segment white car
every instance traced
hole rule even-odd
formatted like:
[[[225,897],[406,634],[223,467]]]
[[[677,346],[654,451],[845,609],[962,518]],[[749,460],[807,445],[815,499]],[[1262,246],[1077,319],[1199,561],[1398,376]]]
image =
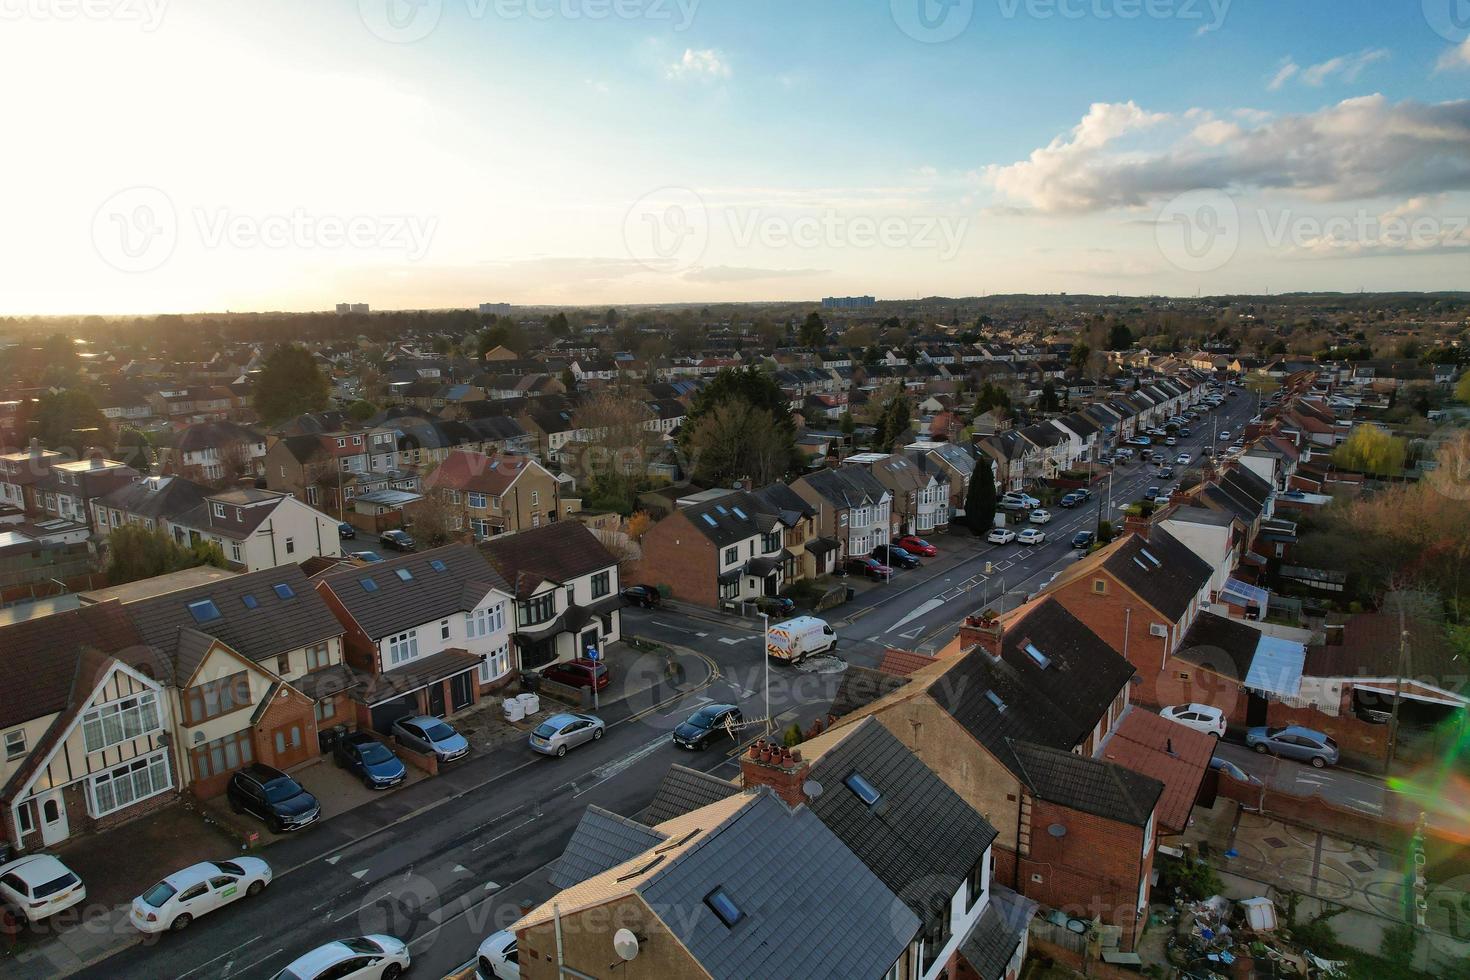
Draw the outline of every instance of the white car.
[[[128,916],[134,927],[145,934],[184,929],[195,919],[247,895],[256,896],[271,882],[272,871],[264,860],[250,856],[215,862],[201,862],[165,877],[134,900]]]
[[[1165,445],[1171,447],[1176,446],[1178,441],[1176,437],[1170,436],[1165,439]]]
[[[1004,545],[1013,542],[1016,538],[1016,532],[1003,528],[994,528],[989,533],[986,540],[990,543],[1000,545]]]
[[[370,935],[327,943],[296,959],[277,975],[273,980],[396,980],[410,965],[410,955],[406,944],[397,938],[384,935]]]
[[[1231,438],[1228,430],[1219,433],[1217,441],[1224,443],[1229,442]]]
[[[503,930],[488,937],[479,947],[476,971],[476,980],[519,980],[520,975],[516,934],[509,930]]]
[[[1028,519],[1031,524],[1042,524],[1049,523],[1052,519],[1050,512],[1044,509],[1035,509],[1029,515]]]
[[[32,924],[82,902],[86,897],[86,889],[80,878],[52,854],[35,854],[18,859],[0,866],[0,904],[12,905]]]
[[[1176,458],[1176,465],[1189,465],[1192,461],[1192,456],[1188,453],[1180,453]]]
[[[1016,539],[1018,543],[1024,545],[1034,545],[1042,543],[1045,539],[1045,533],[1039,529],[1033,528],[1026,528],[1020,532]]]
[[[1164,707],[1159,714],[1163,717],[1217,738],[1223,737],[1226,730],[1226,722],[1222,711],[1216,707],[1195,703]]]

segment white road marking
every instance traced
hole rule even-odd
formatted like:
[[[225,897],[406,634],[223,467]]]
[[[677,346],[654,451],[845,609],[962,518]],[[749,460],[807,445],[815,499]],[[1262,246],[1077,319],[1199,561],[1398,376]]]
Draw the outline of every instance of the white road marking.
[[[341,859],[341,855],[337,854],[332,856],[325,859],[325,862],[331,865],[335,865]]]
[[[482,841],[472,846],[471,850],[476,851],[510,834],[532,822],[539,817],[539,813],[534,813],[518,824],[495,836]]]
[[[709,634],[706,632],[700,631],[696,631],[694,635],[699,638],[707,638]]]
[[[755,636],[747,636],[743,637],[733,638],[723,637],[718,641],[727,645],[735,645],[745,641],[755,639]]]
[[[915,619],[927,614],[944,605],[944,600],[940,598],[931,598],[913,609],[901,619],[884,632],[889,633],[899,629]],[[876,636],[869,639],[877,639]]]
[[[179,975],[179,980],[199,971],[222,958],[233,955],[239,951],[260,941],[264,936],[257,936],[226,951],[186,972]]]
[[[367,874],[369,869],[362,869],[357,871],[351,872],[352,876],[356,879],[360,880]]]
[[[664,734],[644,746],[625,756],[594,771],[591,775],[599,777],[590,785],[573,794],[574,799],[592,790],[602,783],[616,776],[669,743],[669,738]]]
[[[469,869],[461,864],[456,864],[452,869],[453,872],[458,873],[469,873]]]
[[[657,625],[680,632],[687,633],[695,633],[695,631],[682,626],[657,620],[650,620],[655,625]]]

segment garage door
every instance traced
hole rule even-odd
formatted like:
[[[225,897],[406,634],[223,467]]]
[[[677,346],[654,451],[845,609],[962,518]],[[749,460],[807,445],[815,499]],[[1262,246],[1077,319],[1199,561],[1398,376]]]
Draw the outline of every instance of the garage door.
[[[394,721],[405,716],[418,714],[418,702],[416,694],[407,694],[395,699],[382,703],[371,708],[371,715],[373,728],[380,733],[384,734],[388,733]]]

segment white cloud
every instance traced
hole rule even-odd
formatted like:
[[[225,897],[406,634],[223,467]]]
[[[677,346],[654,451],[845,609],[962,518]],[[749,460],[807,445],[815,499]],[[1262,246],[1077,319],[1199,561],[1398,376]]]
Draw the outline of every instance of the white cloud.
[[[685,50],[681,58],[667,67],[666,75],[672,79],[683,79],[688,78],[704,80],[729,78],[732,70],[721,53],[714,49],[694,49],[690,48]]]
[[[1450,49],[1443,54],[1437,63],[1436,71],[1470,70],[1470,36],[1463,43],[1456,47]]]
[[[1267,86],[1268,90],[1274,91],[1278,90],[1288,81],[1300,71],[1300,66],[1288,58],[1280,66]]]
[[[1303,68],[1291,58],[1285,58],[1266,87],[1271,91],[1278,91],[1289,81],[1296,77],[1304,84],[1314,87],[1320,87],[1330,80],[1336,79],[1348,83],[1355,82],[1364,70],[1370,65],[1388,58],[1391,54],[1387,49],[1377,48],[1339,56]]]
[[[1433,104],[1410,101],[1391,103],[1381,94],[1349,99],[1313,113],[1280,117],[1251,128],[1227,129],[1212,122],[1187,129],[1187,120],[1146,112],[1135,105],[1094,105],[1068,138],[1060,137],[1015,164],[987,167],[980,176],[1006,198],[1044,212],[1085,212],[1146,205],[1190,190],[1251,188],[1291,191],[1317,200],[1352,200],[1384,195],[1410,197],[1470,189],[1470,100]],[[1141,149],[1122,139],[1146,127],[1158,127],[1173,140],[1163,148]]]

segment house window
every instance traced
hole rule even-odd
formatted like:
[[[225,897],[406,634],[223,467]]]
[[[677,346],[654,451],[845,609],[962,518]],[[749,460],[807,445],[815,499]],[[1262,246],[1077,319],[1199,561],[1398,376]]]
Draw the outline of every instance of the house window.
[[[605,571],[593,575],[591,579],[591,597],[595,600],[609,594],[610,590],[610,572]]]
[[[504,603],[498,603],[494,606],[476,610],[465,614],[466,634],[470,639],[492,635],[504,629]]]
[[[1107,591],[1107,584],[1105,579],[1098,578],[1093,581],[1093,592],[1096,594],[1105,594]]]
[[[336,702],[335,698],[330,698],[325,700],[317,702],[314,706],[314,714],[317,721],[320,722],[329,720],[336,716]]]
[[[931,912],[924,924],[921,934],[921,973],[927,974],[936,962],[939,954],[950,938],[950,913],[949,902],[945,896],[937,895],[930,899]]]
[[[779,532],[772,532],[764,535],[762,539],[762,549],[763,553],[771,553],[779,550],[781,546],[781,536]]]
[[[451,490],[448,492],[449,502],[454,505],[459,505],[461,502],[462,496],[460,491],[456,490]]]
[[[191,756],[196,781],[215,775],[230,773],[252,762],[253,754],[250,731],[246,730],[211,741],[192,750]]]
[[[509,672],[510,668],[510,646],[506,642],[483,658],[479,666],[479,679],[482,684],[489,683]]]
[[[486,507],[486,494],[478,492],[469,492],[467,502],[469,507],[478,509],[482,509]]]
[[[306,657],[308,671],[319,669],[330,665],[329,644],[323,643],[307,648]]]
[[[149,692],[144,694],[108,704],[88,712],[83,717],[84,746],[87,752],[95,752],[124,741],[148,734],[161,728],[156,694]]]
[[[91,794],[93,803],[93,816],[100,817],[124,808],[134,803],[164,792],[173,787],[166,752],[161,752],[153,756],[137,760],[95,776],[90,781]]]
[[[285,551],[288,555],[293,554],[295,549],[294,538],[288,536],[285,540]]]
[[[21,835],[34,832],[35,828],[33,812],[31,804],[28,802],[20,805],[18,809],[18,828]]]
[[[225,508],[223,504],[219,503],[213,503],[213,510],[214,516],[221,518],[225,518]]]
[[[417,630],[412,630],[389,638],[389,659],[391,665],[396,665],[416,659],[418,655],[417,638]]]
[[[441,640],[448,640],[450,637],[450,623],[448,619],[440,621],[440,628]]]
[[[555,614],[555,592],[551,592],[521,602],[517,605],[520,621],[522,626],[538,625],[551,619]]]
[[[491,506],[493,511],[500,511],[501,507],[501,497],[497,495],[491,497]]]
[[[738,547],[726,548],[724,554],[724,564],[729,565],[736,563],[739,559],[739,552]]]
[[[480,518],[475,518],[471,520],[471,528],[474,534],[478,538],[488,538],[491,534],[491,526],[488,519]]]
[[[967,877],[967,911],[973,911],[980,899],[984,897],[988,884],[986,873],[986,852],[982,852]]]
[[[284,677],[290,673],[290,659],[289,654],[280,654],[277,658],[276,672],[278,676]]]
[[[14,760],[20,758],[26,754],[27,748],[26,732],[22,729],[16,729],[5,734],[4,739],[5,759]]]
[[[250,705],[253,701],[246,671],[241,671],[232,675],[189,688],[186,693],[186,724],[197,724]]]
[[[531,490],[531,504],[534,508],[539,506],[539,491],[535,490]]]
[[[239,542],[231,541],[231,559],[236,562],[242,562],[242,550]]]

